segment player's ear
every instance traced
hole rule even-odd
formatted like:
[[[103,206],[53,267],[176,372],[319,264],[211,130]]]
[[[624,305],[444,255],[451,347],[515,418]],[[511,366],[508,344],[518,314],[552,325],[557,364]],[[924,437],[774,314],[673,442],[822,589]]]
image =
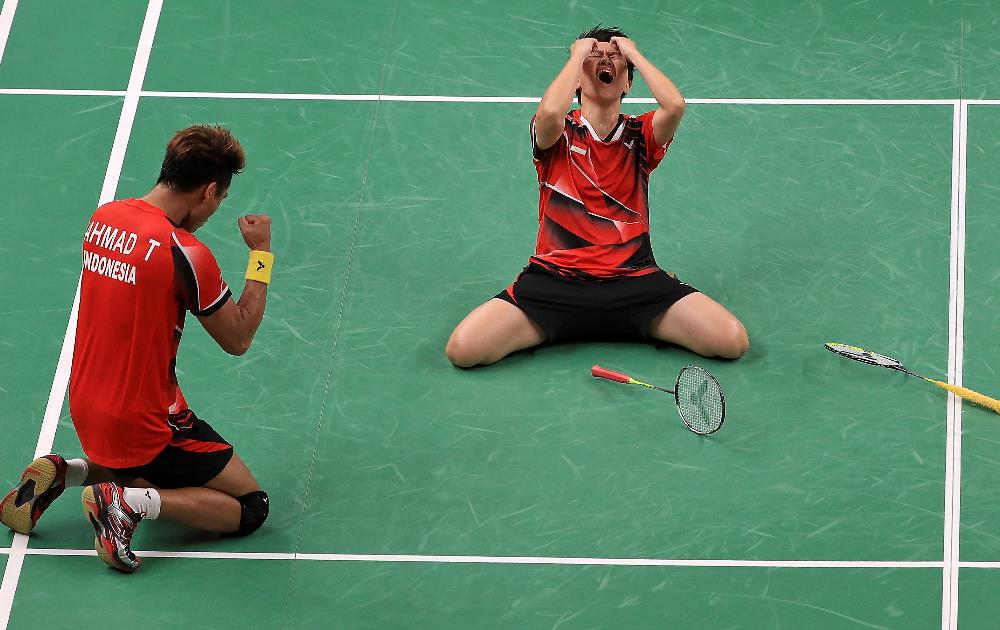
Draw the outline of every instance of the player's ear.
[[[218,189],[218,184],[214,181],[207,184],[204,188],[202,192],[202,200],[206,202],[209,198],[213,198],[217,197]]]

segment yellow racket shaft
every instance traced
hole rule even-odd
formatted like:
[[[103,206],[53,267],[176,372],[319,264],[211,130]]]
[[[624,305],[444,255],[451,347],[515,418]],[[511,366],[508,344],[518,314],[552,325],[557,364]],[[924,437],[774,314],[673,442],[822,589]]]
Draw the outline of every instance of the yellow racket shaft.
[[[964,387],[956,386],[945,382],[924,378],[932,383],[951,392],[957,396],[992,410],[1000,415],[1000,400],[994,399]]]
[[[674,390],[669,390],[661,387],[643,382],[630,377],[628,377],[627,384],[631,384],[638,385],[648,388],[658,390],[670,394],[674,394]]]

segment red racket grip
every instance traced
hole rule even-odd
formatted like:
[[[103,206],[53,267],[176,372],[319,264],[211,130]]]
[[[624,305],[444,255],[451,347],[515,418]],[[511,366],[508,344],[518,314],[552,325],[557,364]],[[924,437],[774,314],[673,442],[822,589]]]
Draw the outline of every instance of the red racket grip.
[[[630,379],[628,375],[610,370],[604,368],[598,365],[594,365],[591,370],[593,378],[594,377],[602,378],[623,383],[628,383]]]

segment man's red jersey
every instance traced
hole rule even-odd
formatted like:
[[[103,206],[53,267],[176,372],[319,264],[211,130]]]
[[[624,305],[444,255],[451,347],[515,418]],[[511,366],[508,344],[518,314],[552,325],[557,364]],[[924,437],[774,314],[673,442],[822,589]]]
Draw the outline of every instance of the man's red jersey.
[[[70,385],[70,412],[86,455],[99,465],[114,468],[136,467],[150,462],[171,440],[168,414],[184,411],[188,406],[178,385],[174,368],[187,309],[197,315],[211,315],[232,296],[213,255],[194,235],[172,223],[161,209],[137,199],[107,203],[96,210],[84,235],[80,301]]]
[[[533,156],[539,183],[539,229],[535,253],[530,260],[558,274],[580,277],[603,278],[646,275],[657,270],[650,243],[648,228],[648,176],[663,158],[670,143],[660,146],[655,143],[652,125],[653,111],[635,117],[621,114],[618,124],[606,138],[600,138],[578,108],[566,115],[563,133],[554,145],[544,150],[539,149],[535,140],[534,117],[531,124]]]

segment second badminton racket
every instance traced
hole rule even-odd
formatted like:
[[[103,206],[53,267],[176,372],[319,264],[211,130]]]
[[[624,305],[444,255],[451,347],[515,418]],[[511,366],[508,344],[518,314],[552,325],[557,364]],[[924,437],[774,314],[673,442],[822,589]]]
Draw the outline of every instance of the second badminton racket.
[[[884,355],[872,352],[860,347],[839,343],[830,342],[823,344],[827,349],[841,356],[863,363],[895,370],[934,384],[953,393],[957,396],[992,410],[1000,414],[1000,401],[989,397],[969,389],[926,377],[915,373],[905,368],[897,359]]]
[[[592,376],[622,383],[638,385],[673,395],[681,420],[690,431],[702,435],[707,435],[718,431],[725,422],[725,399],[720,385],[712,375],[698,366],[690,365],[681,369],[675,382],[675,388],[671,390],[637,380],[623,373],[606,369],[598,365],[594,365],[591,372]]]

